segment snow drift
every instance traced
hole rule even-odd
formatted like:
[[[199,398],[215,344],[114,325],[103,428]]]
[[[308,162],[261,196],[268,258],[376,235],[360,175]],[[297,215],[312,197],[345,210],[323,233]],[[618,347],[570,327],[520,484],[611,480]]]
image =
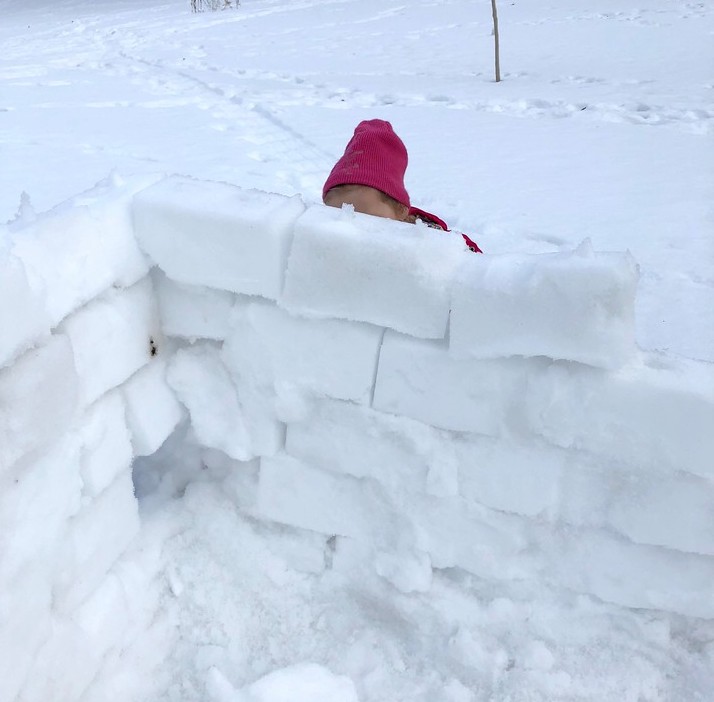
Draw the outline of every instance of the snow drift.
[[[434,569],[458,568],[495,583],[533,580],[629,607],[658,609],[695,617],[714,618],[714,463],[714,372],[709,364],[638,352],[633,338],[637,268],[628,253],[595,253],[587,243],[567,254],[474,256],[456,235],[303,203],[301,199],[180,178],[123,182],[117,178],[33,221],[17,222],[0,232],[0,644],[0,698],[20,701],[98,699],[84,690],[138,638],[163,625],[160,597],[163,576],[150,553],[140,569],[121,556],[141,527],[131,479],[134,458],[153,454],[186,416],[199,446],[222,452],[246,478],[234,499],[245,514],[323,535],[341,563],[366,563],[401,592],[429,592]]]

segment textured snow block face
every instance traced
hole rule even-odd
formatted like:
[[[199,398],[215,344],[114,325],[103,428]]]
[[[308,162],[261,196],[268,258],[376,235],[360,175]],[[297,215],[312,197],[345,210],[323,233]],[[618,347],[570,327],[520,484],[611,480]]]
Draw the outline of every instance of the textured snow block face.
[[[635,542],[658,545],[678,550],[703,554],[714,555],[714,486],[711,482],[679,475],[673,478],[653,475],[630,477],[615,495],[609,510],[608,519],[609,524]]]
[[[52,620],[51,613],[52,596],[51,585],[52,572],[49,562],[38,562],[27,575],[22,578],[20,586],[12,589],[0,588],[0,645],[4,654],[0,657],[0,699],[14,701],[19,690],[31,667],[35,653],[50,636]]]
[[[365,403],[370,399],[382,330],[369,325],[350,323],[340,320],[309,320],[296,318],[268,303],[238,303],[232,322],[232,331],[223,348],[223,358],[235,381],[255,455],[272,455],[284,445],[284,432],[281,420],[294,421],[305,415],[308,398],[325,395]]]
[[[38,563],[56,561],[57,537],[67,520],[79,510],[81,488],[78,440],[70,436],[60,440],[39,457],[28,457],[0,474],[0,582],[0,590],[12,588],[11,583],[21,586],[24,578],[17,574],[24,568],[28,574],[38,567]]]
[[[133,206],[135,232],[141,247],[166,274],[175,281],[275,299],[280,295],[295,221],[305,208],[301,199],[240,188],[222,183],[200,182],[178,177],[171,177],[135,195]]]
[[[207,339],[224,340],[230,331],[229,319],[236,299],[235,294],[200,286],[186,285],[172,281],[164,275],[157,271],[154,282],[158,300],[161,323],[164,334],[187,339]]]
[[[550,554],[551,563],[547,570],[555,583],[578,592],[592,594],[606,601],[629,607],[659,609],[696,617],[714,618],[714,600],[712,593],[714,578],[714,559],[629,542],[595,530],[568,533],[552,532],[543,533],[543,549]]]
[[[31,665],[36,651],[51,634],[52,583],[58,565],[59,535],[67,521],[78,509],[80,501],[79,454],[76,440],[65,437],[40,457],[26,458],[0,474],[0,648],[0,700],[13,700]]]
[[[81,475],[83,485],[82,492],[85,497],[95,497],[111,484],[122,470],[129,470],[133,457],[131,440],[125,417],[125,405],[120,392],[112,392],[101,398],[86,411],[83,419],[81,433],[82,445]]]
[[[157,313],[151,283],[147,278],[128,289],[112,290],[66,319],[61,328],[70,339],[74,353],[77,373],[80,379],[81,400],[88,405],[106,392],[120,384],[150,360],[153,351],[160,352],[161,339]]]
[[[109,182],[61,205],[14,234],[14,252],[24,263],[31,284],[40,292],[46,291],[46,304],[53,327],[70,313],[114,285],[127,286],[133,284],[147,273],[149,267],[136,242],[131,222],[130,203],[134,191],[146,184],[146,177],[137,180]]]
[[[297,221],[281,305],[302,314],[369,322],[423,338],[444,338],[449,314],[451,281],[457,266],[463,259],[465,248],[461,236],[437,231],[424,226],[408,224],[318,205],[311,208]]]
[[[139,531],[138,505],[134,494],[131,476],[128,470],[97,498],[71,520],[62,552],[62,566],[54,585],[53,600],[58,611],[67,612],[77,607],[99,586],[109,570]]]
[[[560,521],[577,526],[602,527],[608,526],[608,514],[614,496],[622,490],[622,483],[628,479],[629,471],[627,467],[619,464],[614,460],[589,456],[577,451],[565,452],[568,457],[562,473],[558,517]]]
[[[294,387],[306,390],[315,396],[324,395],[362,403],[370,401],[382,330],[371,325],[350,323],[340,320],[311,320],[298,318],[270,304],[250,303],[238,309],[233,321],[234,331],[225,346],[225,359],[233,374],[240,380],[239,387],[256,382],[272,386],[276,390]]]
[[[161,359],[156,359],[140,370],[123,385],[121,390],[126,403],[126,416],[131,433],[134,456],[143,456],[152,454],[160,447],[182,418],[181,406],[166,380],[166,363]]]
[[[479,256],[467,258],[460,269],[454,287],[450,331],[450,351],[457,357],[492,358],[515,356],[543,356],[574,361],[610,369],[618,368],[635,356],[634,305],[638,268],[629,254],[593,253],[587,242],[575,252],[564,254]]]
[[[532,378],[527,394],[523,399],[531,431],[541,435],[557,445],[602,455],[640,470],[685,471],[710,479],[714,474],[714,372],[708,364],[679,361],[669,367],[645,366],[609,374],[592,369],[555,364]]]
[[[31,702],[48,699],[63,700],[78,700],[96,673],[102,657],[110,646],[106,641],[102,648],[93,648],[82,631],[73,621],[53,618],[50,636],[33,657],[32,666],[22,690],[17,698],[17,702]]]
[[[370,530],[370,518],[377,510],[373,497],[365,488],[364,483],[348,476],[340,476],[311,467],[289,456],[281,454],[268,458],[262,458],[256,504],[250,511],[256,516],[291,526],[310,530],[330,536],[339,535],[365,539]]]
[[[247,460],[253,457],[253,450],[236,389],[228,371],[223,364],[218,349],[207,343],[177,351],[169,362],[167,374],[168,382],[189,412],[195,436],[202,446],[217,449],[238,460]],[[137,402],[142,400],[137,396]]]
[[[483,437],[455,442],[455,450],[459,456],[458,464],[459,492],[467,500],[496,509],[512,512],[531,517],[539,516],[554,517],[557,511],[562,473],[567,467],[566,452],[551,448],[520,445],[512,441],[499,441]]]
[[[114,637],[115,642],[122,626],[126,627],[126,632],[120,649],[147,631],[161,610],[161,598],[164,593],[165,583],[162,577],[157,577],[160,566],[155,553],[143,552],[137,559],[137,551],[131,549],[117,561],[99,589],[73,614],[73,618],[83,629],[92,640],[99,641]],[[121,592],[117,592],[115,586],[108,587],[112,581],[117,582]]]
[[[287,424],[286,451],[311,466],[360,478],[366,477],[374,479],[394,493],[425,492],[431,487],[435,473],[452,460],[455,469],[450,443],[437,430],[406,418],[384,414],[350,403],[323,399],[303,421]]]
[[[450,358],[445,343],[418,340],[388,331],[385,335],[381,351],[373,404],[374,409],[410,417],[440,428],[498,436],[508,422],[526,384],[529,362],[518,359],[493,361],[457,360]]]
[[[26,352],[15,364],[0,371],[0,473],[27,453],[41,449],[59,436],[70,424],[75,415],[79,382],[75,369],[72,351],[68,338],[59,334],[51,337],[43,346]]]
[[[4,249],[2,241],[0,241],[0,331],[0,367],[7,365],[19,353],[39,339],[49,335],[50,321],[44,305],[44,297],[30,287],[22,262]]]
[[[157,597],[158,589],[151,580],[152,573],[141,563],[127,563],[121,559],[103,580],[99,587],[77,608],[72,611],[70,618],[53,617],[52,633],[38,651],[17,702],[36,702],[40,700],[79,700],[92,680],[110,657],[122,655],[138,633],[142,633],[149,628],[150,622],[158,607]]]
[[[458,567],[482,577],[499,579],[530,578],[534,575],[524,554],[528,543],[524,536],[526,525],[524,520],[469,504],[458,498],[436,498],[424,496],[417,496],[406,507],[406,512],[411,520],[417,537],[416,544],[430,555],[433,565],[438,568]]]

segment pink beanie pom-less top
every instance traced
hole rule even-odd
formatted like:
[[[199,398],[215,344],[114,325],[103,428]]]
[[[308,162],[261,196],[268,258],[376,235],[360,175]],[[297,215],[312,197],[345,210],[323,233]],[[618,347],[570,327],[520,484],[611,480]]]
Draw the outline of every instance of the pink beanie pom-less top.
[[[406,146],[396,134],[388,121],[373,119],[359,123],[342,156],[334,166],[323,187],[323,198],[332,187],[350,184],[367,186],[380,190],[405,206],[410,208],[410,199],[403,182],[408,162]]]

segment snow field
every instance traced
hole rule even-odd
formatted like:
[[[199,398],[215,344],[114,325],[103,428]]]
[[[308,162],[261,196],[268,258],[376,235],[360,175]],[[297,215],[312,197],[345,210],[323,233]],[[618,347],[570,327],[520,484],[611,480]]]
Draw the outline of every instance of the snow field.
[[[80,198],[108,217],[107,229],[126,253],[102,269],[105,253],[99,246],[64,250],[63,266],[102,272],[89,287],[81,277],[51,305],[44,291],[61,282],[42,279],[41,246],[31,247],[40,221],[49,256],[74,234],[63,227],[74,220],[85,237],[86,221],[65,207],[3,233],[15,281],[21,266],[35,275],[28,304],[40,322],[20,330],[7,345],[6,365],[0,369],[0,496],[2,611],[8,613],[0,644],[13,655],[2,661],[0,698],[25,702],[46,698],[97,701],[121,678],[131,642],[154,636],[161,584],[159,558],[128,549],[141,527],[130,474],[133,457],[153,454],[188,414],[187,455],[200,447],[204,467],[233,486],[236,510],[259,520],[313,533],[346,584],[365,567],[403,595],[431,593],[438,573],[455,568],[504,589],[510,583],[544,584],[630,607],[656,609],[696,617],[714,617],[713,490],[709,462],[713,439],[702,430],[714,415],[712,370],[705,364],[632,352],[634,267],[626,255],[589,253],[525,256],[493,264],[498,274],[468,281],[463,270],[478,265],[458,238],[320,207],[304,208],[302,201],[218,184],[170,178],[143,189],[118,180]],[[544,320],[525,335],[482,313],[480,327],[468,326],[468,303],[480,307],[475,289],[502,280],[504,306]],[[349,682],[314,669],[297,671],[302,682],[314,676],[319,693],[356,700]],[[276,700],[291,678],[288,670],[244,691],[248,698]],[[493,657],[464,635],[454,643],[464,664]],[[211,680],[217,700],[234,693],[217,670]],[[553,321],[575,319],[582,336],[563,333]],[[135,248],[134,235],[154,265],[153,272]],[[310,571],[323,556],[302,557]],[[591,350],[600,333],[612,343]],[[399,291],[397,302],[388,295],[390,279]],[[369,247],[356,246],[363,228]],[[452,699],[464,698],[454,680]],[[662,511],[678,518],[665,526]],[[560,284],[567,297],[550,294]]]

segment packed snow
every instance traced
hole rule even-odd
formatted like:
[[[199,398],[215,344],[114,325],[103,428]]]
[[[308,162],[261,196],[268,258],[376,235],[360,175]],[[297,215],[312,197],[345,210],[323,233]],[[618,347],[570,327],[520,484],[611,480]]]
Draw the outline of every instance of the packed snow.
[[[12,702],[185,702],[426,702],[545,701],[705,702],[714,688],[714,147],[714,8],[694,0],[608,0],[594,9],[566,0],[540,8],[516,1],[500,4],[503,82],[493,82],[490,3],[467,0],[248,0],[220,12],[191,13],[188,1],[150,7],[135,0],[57,0],[51,7],[0,0],[0,159],[0,336],[0,699]],[[321,185],[359,119],[388,118],[410,149],[407,183],[413,201],[474,238],[487,254],[472,255],[458,236],[320,206]]]

